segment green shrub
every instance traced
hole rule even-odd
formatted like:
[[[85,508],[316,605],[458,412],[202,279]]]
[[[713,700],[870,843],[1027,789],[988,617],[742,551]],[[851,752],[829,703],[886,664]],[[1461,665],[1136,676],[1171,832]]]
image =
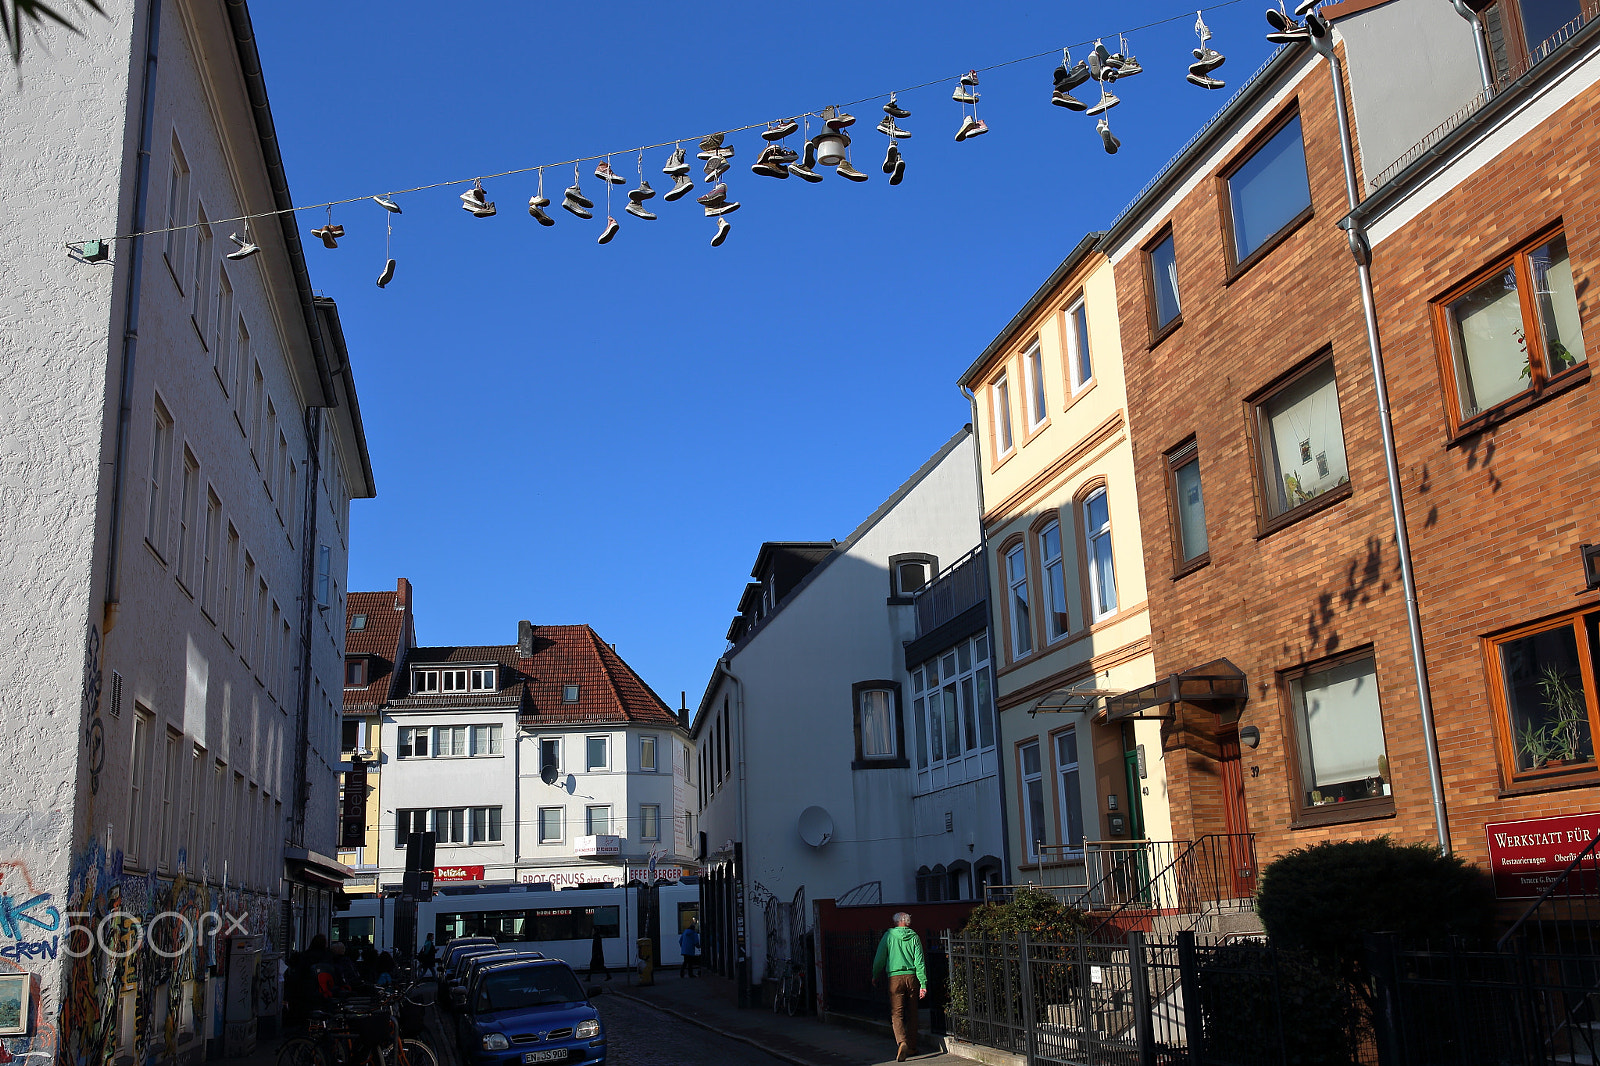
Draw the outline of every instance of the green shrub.
[[[1003,944],[1015,943],[1020,933],[1027,933],[1032,944],[1075,944],[1088,926],[1083,912],[1061,902],[1055,895],[1033,886],[1019,889],[1008,902],[1000,904],[986,903],[973,910],[958,936],[987,938],[994,943],[972,948],[965,959],[952,958],[949,985],[950,1010],[958,1016],[968,1012],[967,987],[970,980],[974,994],[973,1013],[981,1015],[1004,1012],[999,1000],[1007,993],[1021,988],[1020,968],[1014,957],[1007,961]],[[1074,980],[1073,967],[1039,967],[1033,983],[1041,986],[1051,981]],[[1058,961],[1073,958],[1074,948],[1033,948],[1032,958]],[[1060,1000],[1043,987],[1034,988],[1035,999],[1040,1002]]]
[[[1049,891],[1026,885],[1017,890],[1010,901],[998,904],[986,903],[972,910],[959,935],[966,936],[1010,937],[1026,931],[1033,941],[1074,941],[1088,927],[1083,911],[1067,905]]]
[[[1258,913],[1275,946],[1326,960],[1352,976],[1361,973],[1366,933],[1394,932],[1407,942],[1440,941],[1450,936],[1487,937],[1492,927],[1495,902],[1490,878],[1483,870],[1425,844],[1402,845],[1382,836],[1376,839],[1324,842],[1290,852],[1264,867],[1258,892]]]

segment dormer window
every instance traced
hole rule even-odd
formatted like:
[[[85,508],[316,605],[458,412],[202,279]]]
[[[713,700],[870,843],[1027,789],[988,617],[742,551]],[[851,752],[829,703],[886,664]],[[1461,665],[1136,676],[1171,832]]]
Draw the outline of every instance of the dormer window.
[[[347,659],[345,677],[345,688],[357,688],[364,687],[367,683],[367,673],[365,660],[360,658]]]
[[[434,694],[440,692],[440,672],[436,670],[414,670],[412,674],[412,694]]]
[[[349,630],[353,632],[365,630],[368,617],[366,613],[352,615],[349,625]]]
[[[442,671],[442,692],[462,692],[467,690],[468,680],[468,670],[448,670]]]
[[[564,685],[562,699],[562,703],[574,703],[578,702],[579,696],[579,686],[574,684]]]
[[[475,669],[470,672],[470,691],[491,692],[497,690],[496,679],[496,669]]]

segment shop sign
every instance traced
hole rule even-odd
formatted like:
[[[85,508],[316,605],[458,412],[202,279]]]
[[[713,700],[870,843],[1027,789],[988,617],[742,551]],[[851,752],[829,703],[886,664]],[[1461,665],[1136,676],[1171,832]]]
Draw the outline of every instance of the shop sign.
[[[1501,899],[1527,899],[1539,897],[1600,832],[1600,811],[1495,823],[1485,825],[1490,868],[1497,897]],[[1599,889],[1596,866],[1587,862],[1573,873],[1577,883],[1570,885],[1570,894],[1592,894]]]
[[[472,866],[450,866],[436,867],[434,871],[434,881],[439,882],[450,882],[483,881],[485,877],[485,868],[482,864]]]
[[[589,835],[576,837],[574,841],[573,853],[578,856],[615,856],[620,854],[620,835]]]

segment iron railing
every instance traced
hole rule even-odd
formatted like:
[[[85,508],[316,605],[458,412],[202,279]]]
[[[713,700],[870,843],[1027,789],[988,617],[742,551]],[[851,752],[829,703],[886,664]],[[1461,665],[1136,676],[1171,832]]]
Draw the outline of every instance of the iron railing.
[[[1501,950],[1526,945],[1532,952],[1544,954],[1600,954],[1600,945],[1597,941],[1600,923],[1600,841],[1599,835],[1588,843],[1551,882],[1527,910],[1500,938],[1496,946]]]
[[[918,637],[924,635],[977,604],[986,601],[988,594],[988,575],[986,562],[981,546],[947,567],[926,586],[915,594],[915,601]]]

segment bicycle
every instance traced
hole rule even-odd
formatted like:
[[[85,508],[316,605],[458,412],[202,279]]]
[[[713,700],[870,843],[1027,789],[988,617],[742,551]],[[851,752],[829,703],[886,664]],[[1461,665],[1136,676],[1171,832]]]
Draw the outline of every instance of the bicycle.
[[[427,1004],[409,997],[410,986],[393,990],[377,989],[370,997],[348,1000],[332,1011],[312,1011],[307,1034],[290,1037],[280,1048],[276,1066],[439,1066],[438,1057],[431,1047],[420,1039],[404,1035],[401,1012],[409,1007],[411,1020],[420,1022],[420,1011]]]
[[[798,966],[790,965],[780,979],[773,998],[772,1007],[774,1013],[785,1012],[789,1017],[794,1017],[802,1006],[804,995],[804,974]]]

